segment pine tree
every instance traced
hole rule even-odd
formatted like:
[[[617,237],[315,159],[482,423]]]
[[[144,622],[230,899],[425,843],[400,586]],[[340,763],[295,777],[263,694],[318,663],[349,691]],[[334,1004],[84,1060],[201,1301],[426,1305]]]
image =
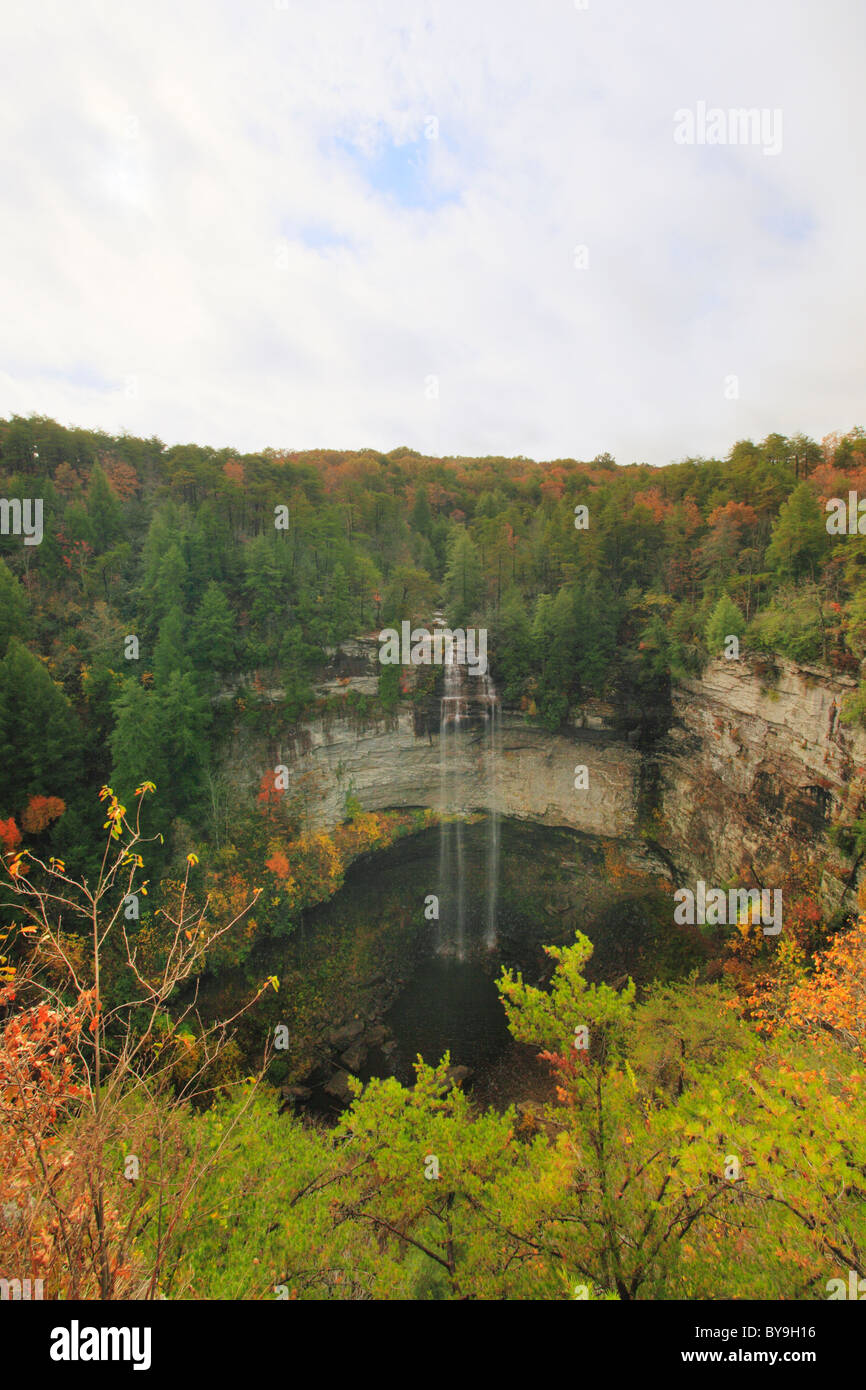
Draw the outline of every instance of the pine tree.
[[[0,660],[5,656],[11,637],[23,637],[26,630],[27,604],[25,592],[17,579],[2,559],[0,559]]]
[[[154,692],[145,690],[138,680],[128,677],[114,703],[115,725],[109,740],[112,759],[110,784],[122,802],[130,806],[135,788],[147,780],[155,783],[160,802],[164,804],[166,795],[165,783],[167,766],[165,752],[161,740],[159,698]]]
[[[801,577],[806,576],[815,577],[815,569],[827,550],[829,541],[825,518],[810,486],[804,482],[799,485],[780,508],[767,551],[767,563],[781,576]]]
[[[502,686],[502,695],[505,700],[512,702],[519,699],[524,690],[525,683],[532,671],[533,651],[531,626],[525,603],[517,590],[510,590],[503,600],[496,624],[494,653],[496,676]]]
[[[732,635],[741,637],[747,626],[743,614],[727,593],[722,593],[710,617],[705,630],[705,638],[708,650],[711,655],[716,655],[723,649],[727,637]]]
[[[451,534],[448,549],[448,559],[445,578],[449,620],[452,626],[465,626],[480,603],[483,589],[482,569],[479,551],[468,532],[461,526],[456,526]]]
[[[424,536],[429,538],[432,522],[432,515],[426,489],[419,486],[410,516],[410,524],[414,530]]]
[[[121,533],[123,528],[122,510],[118,501],[112,493],[102,469],[97,465],[92,470],[87,497],[87,508],[92,530],[94,548],[98,554],[108,550]]]
[[[192,627],[192,657],[197,668],[224,674],[232,670],[236,659],[236,619],[226,595],[218,583],[212,581],[208,584],[195,616]]]
[[[67,789],[73,786],[80,769],[81,731],[69,701],[43,665],[17,638],[12,637],[0,668],[0,805],[12,808],[32,794],[49,791],[68,797]]]
[[[162,692],[167,686],[173,672],[183,672],[191,669],[184,637],[185,620],[180,608],[175,605],[167,613],[160,624],[153,660],[153,670],[157,690]]]

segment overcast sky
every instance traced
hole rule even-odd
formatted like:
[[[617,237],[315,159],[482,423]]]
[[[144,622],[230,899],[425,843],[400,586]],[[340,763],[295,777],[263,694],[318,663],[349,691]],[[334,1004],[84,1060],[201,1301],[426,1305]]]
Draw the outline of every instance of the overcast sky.
[[[0,161],[2,165],[0,414],[41,412],[71,424],[241,449],[411,445],[422,452],[589,458],[606,449],[621,463],[724,453],[737,438],[801,430],[816,436],[866,422],[863,393],[866,322],[866,124],[862,113],[866,7],[857,0],[589,0],[586,10],[569,0],[149,0],[5,2],[0,63]],[[675,112],[753,107],[780,115],[781,150],[758,143],[677,144]]]

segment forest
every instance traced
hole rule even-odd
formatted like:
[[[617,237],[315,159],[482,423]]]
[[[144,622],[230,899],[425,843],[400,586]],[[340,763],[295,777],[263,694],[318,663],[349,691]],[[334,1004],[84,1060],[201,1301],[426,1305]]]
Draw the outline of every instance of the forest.
[[[709,955],[687,955],[653,979],[597,980],[587,934],[549,945],[545,985],[503,965],[496,984],[511,1037],[542,1059],[551,1083],[543,1105],[482,1108],[451,1074],[449,1056],[419,1059],[413,1088],[389,1076],[351,1082],[355,1100],[327,1123],[280,1104],[280,1085],[301,1078],[311,1022],[336,1007],[299,968],[289,980],[255,974],[261,940],[299,941],[308,914],[337,895],[352,864],[417,836],[436,820],[429,808],[366,811],[349,787],[340,824],[311,831],[304,794],[276,790],[265,767],[253,796],[224,774],[230,742],[297,738],[312,719],[376,726],[440,697],[442,670],[382,665],[375,693],[322,691],[321,675],[342,645],[409,622],[486,630],[492,680],[513,716],[552,735],[568,730],[576,710],[604,707],[632,748],[652,749],[671,724],[672,691],[737,645],[771,670],[779,658],[852,679],[842,726],[866,726],[866,534],[827,525],[836,499],[866,496],[866,430],[735,441],[724,459],[687,458],[664,467],[575,459],[425,457],[412,449],[243,453],[65,428],[49,418],[13,416],[0,422],[0,499],[42,499],[42,541],[28,545],[3,509],[0,564],[0,1267],[44,1279],[48,1297],[107,1299],[824,1299],[832,1279],[866,1276],[866,914],[826,908],[818,891],[822,855],[843,855],[854,877],[866,847],[866,802],[809,857],[786,847],[785,931],[774,940],[748,915],[715,935]],[[218,1017],[199,1014],[196,988],[228,968],[245,970],[247,998]],[[300,1051],[292,1066],[275,1065],[273,1031],[289,1016]],[[242,1040],[251,1008],[269,1022],[257,1059]]]

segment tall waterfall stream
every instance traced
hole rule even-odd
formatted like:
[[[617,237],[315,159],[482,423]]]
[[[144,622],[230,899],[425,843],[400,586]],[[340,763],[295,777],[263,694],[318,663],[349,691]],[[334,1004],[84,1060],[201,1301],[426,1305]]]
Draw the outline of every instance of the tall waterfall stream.
[[[440,855],[439,859],[437,955],[453,954],[460,962],[465,959],[468,945],[467,930],[473,938],[482,926],[484,946],[492,950],[497,946],[497,912],[500,870],[500,816],[497,804],[497,765],[501,736],[501,713],[495,686],[488,675],[472,677],[456,659],[453,649],[447,654],[444,670],[444,690],[440,704],[439,748],[440,758]],[[461,733],[467,730],[473,714],[483,721],[484,754],[483,763],[483,799],[487,808],[486,887],[483,923],[467,923],[467,870],[465,840],[465,815],[479,799],[479,789],[467,763]]]

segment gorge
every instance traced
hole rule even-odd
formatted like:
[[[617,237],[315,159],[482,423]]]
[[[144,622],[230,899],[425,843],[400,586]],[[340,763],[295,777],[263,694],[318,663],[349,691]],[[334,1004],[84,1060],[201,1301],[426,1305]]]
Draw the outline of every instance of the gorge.
[[[477,704],[495,706],[491,721],[439,716],[439,711],[403,705],[392,716],[360,720],[351,714],[315,719],[272,741],[238,732],[226,747],[222,770],[239,788],[254,789],[266,767],[286,764],[292,784],[304,797],[309,830],[332,827],[344,817],[347,789],[366,810],[421,806],[447,814],[456,775],[462,780],[464,809],[569,829],[616,842],[631,863],[663,873],[722,882],[748,870],[750,862],[769,872],[791,842],[813,851],[831,823],[850,824],[858,813],[859,779],[866,771],[866,730],[846,727],[839,718],[844,698],[857,687],[853,679],[776,656],[772,663],[754,656],[735,661],[717,658],[700,675],[673,687],[666,732],[643,747],[618,727],[615,708],[593,701],[560,731],[552,734],[484,692]],[[353,670],[320,686],[322,693],[373,692],[376,676],[374,643],[356,640],[335,652],[335,670]],[[853,904],[860,867],[839,861],[821,880],[829,902]],[[587,768],[587,787],[575,788],[575,769]],[[498,751],[492,756],[485,728],[495,732]],[[442,698],[459,710],[460,697],[453,690]],[[443,759],[443,740],[453,741],[449,759]]]
[[[376,681],[375,644],[357,639],[337,650],[319,692],[332,698],[327,714],[270,741],[236,734],[226,753],[225,774],[249,794],[268,766],[286,765],[292,789],[303,797],[309,832],[332,830],[346,815],[347,795],[366,812],[427,807],[440,824],[357,864],[334,899],[309,914],[303,973],[317,979],[317,940],[333,959],[373,938],[384,969],[373,973],[373,991],[350,990],[337,1027],[319,1025],[320,1044],[304,1053],[304,1084],[288,1086],[293,1099],[325,1090],[333,1103],[349,1100],[348,1075],[395,1074],[408,1085],[417,1050],[430,1062],[448,1049],[461,1077],[473,1075],[481,1097],[494,1102],[544,1093],[534,1062],[507,1034],[493,982],[502,962],[543,981],[549,973],[542,947],[585,931],[596,947],[592,977],[612,981],[680,975],[713,954],[673,928],[673,892],[698,877],[717,884],[775,883],[792,851],[821,861],[820,891],[828,911],[853,910],[860,864],[826,842],[830,823],[851,823],[858,812],[857,777],[866,762],[866,736],[839,723],[839,710],[854,681],[782,659],[710,662],[701,676],[674,687],[661,736],[644,740],[623,729],[615,708],[594,702],[557,733],[542,729],[517,708],[502,708],[489,676],[472,681],[458,664],[446,665],[440,699],[401,704],[389,717],[361,718],[350,709],[349,691],[371,694]],[[255,955],[255,968],[282,976],[287,968],[284,946],[263,943]],[[611,863],[620,865],[621,883],[612,885]],[[334,711],[334,695],[348,703]]]

